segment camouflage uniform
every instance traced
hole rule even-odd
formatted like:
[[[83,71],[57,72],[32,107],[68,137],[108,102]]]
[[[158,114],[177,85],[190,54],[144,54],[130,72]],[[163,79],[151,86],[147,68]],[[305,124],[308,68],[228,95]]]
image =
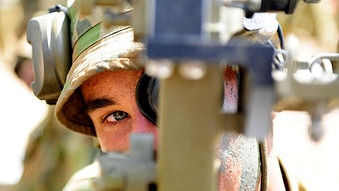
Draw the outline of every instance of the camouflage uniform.
[[[55,119],[54,114],[54,107],[51,106],[46,117],[36,129],[31,134],[26,150],[24,161],[24,169],[20,182],[15,186],[15,190],[22,191],[22,190],[29,191],[58,191],[62,189],[72,174],[86,165],[92,162],[97,150],[94,146],[92,138],[70,132],[66,129],[62,128],[60,124]]]
[[[23,161],[23,172],[20,180],[15,186],[13,190],[38,191],[54,190],[59,191],[64,187],[68,180],[76,171],[92,162],[98,150],[95,145],[95,140],[91,137],[84,136],[79,134],[75,134],[64,128],[62,126],[56,119],[54,113],[54,106],[49,106],[46,116],[30,135],[29,140],[28,140]],[[29,1],[23,0],[22,3],[25,12],[26,18],[32,17],[37,11],[42,10],[47,11],[47,7],[55,3],[59,3],[63,2],[59,0],[37,1]],[[23,56],[28,59],[31,59],[31,54],[23,54],[19,51],[17,56]],[[22,25],[25,29],[27,20],[24,20]],[[22,48],[23,44],[19,44],[19,48]],[[49,5],[43,5],[43,3],[48,3]]]

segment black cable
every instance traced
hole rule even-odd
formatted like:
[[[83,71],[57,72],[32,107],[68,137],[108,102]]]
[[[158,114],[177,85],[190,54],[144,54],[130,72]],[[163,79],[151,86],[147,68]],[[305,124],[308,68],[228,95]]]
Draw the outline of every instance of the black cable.
[[[281,48],[281,49],[285,49],[284,35],[283,32],[282,28],[280,24],[278,24],[278,27],[277,31],[278,35]]]

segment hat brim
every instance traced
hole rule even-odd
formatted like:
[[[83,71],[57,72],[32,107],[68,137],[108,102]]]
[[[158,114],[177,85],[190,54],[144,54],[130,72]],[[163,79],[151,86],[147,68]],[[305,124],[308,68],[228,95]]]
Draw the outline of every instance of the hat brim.
[[[109,71],[113,71],[118,69],[131,70],[141,69],[145,61],[142,56],[142,52],[145,50],[143,44],[134,42],[133,37],[133,29],[129,27],[122,30],[119,30],[109,34],[85,50],[75,59],[67,76],[66,82],[56,104],[55,113],[56,117],[60,122],[61,124],[70,129],[77,132],[88,135],[96,136],[94,126],[86,112],[85,104],[79,88],[87,79],[102,72]]]

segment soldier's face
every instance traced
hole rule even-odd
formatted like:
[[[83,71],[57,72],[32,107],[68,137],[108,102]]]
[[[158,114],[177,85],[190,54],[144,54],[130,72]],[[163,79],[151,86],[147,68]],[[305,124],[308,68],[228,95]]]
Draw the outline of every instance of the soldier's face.
[[[133,132],[141,132],[154,134],[155,140],[155,149],[157,145],[158,128],[144,117],[137,105],[135,97],[135,92],[137,83],[142,73],[142,70],[134,71],[127,71],[119,70],[117,71],[100,73],[88,79],[81,87],[81,91],[87,107],[87,112],[91,119],[95,127],[96,132],[101,148],[104,152],[113,151],[125,152],[129,150],[129,135]],[[221,164],[219,172],[219,190],[239,190],[241,186],[242,177],[246,177],[246,182],[249,182],[249,177],[253,182],[249,183],[252,187],[245,186],[253,191],[256,186],[258,168],[257,170],[258,161],[250,158],[258,158],[255,147],[255,143],[249,142],[237,136],[230,136],[221,140],[217,147],[217,154]],[[234,90],[234,84],[230,83],[225,86],[226,93],[231,94],[237,94],[236,92],[232,92],[228,89]],[[233,96],[229,96],[224,98],[228,105],[234,103]],[[250,177],[243,173],[243,168],[246,168]],[[243,159],[249,160],[243,164]],[[248,167],[255,167],[249,171]],[[227,81],[231,81],[228,76]],[[239,151],[244,149],[244,152]]]
[[[104,72],[94,76],[87,80],[81,87],[81,91],[87,107],[87,112],[95,127],[96,132],[101,148],[104,152],[111,151],[125,152],[125,151],[129,150],[129,136],[131,132],[146,133],[150,133],[154,135],[155,139],[155,143],[154,148],[156,145],[158,131],[156,126],[146,119],[140,111],[135,100],[135,92],[137,83],[143,71],[139,70],[134,70],[130,71],[120,70],[110,72]]]

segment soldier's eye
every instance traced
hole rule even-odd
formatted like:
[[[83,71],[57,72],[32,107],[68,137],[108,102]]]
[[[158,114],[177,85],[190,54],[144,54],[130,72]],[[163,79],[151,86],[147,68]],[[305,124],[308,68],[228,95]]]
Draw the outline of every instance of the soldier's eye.
[[[129,118],[129,114],[123,111],[116,111],[108,115],[105,119],[107,122],[111,122],[111,123],[119,121],[124,119]]]

